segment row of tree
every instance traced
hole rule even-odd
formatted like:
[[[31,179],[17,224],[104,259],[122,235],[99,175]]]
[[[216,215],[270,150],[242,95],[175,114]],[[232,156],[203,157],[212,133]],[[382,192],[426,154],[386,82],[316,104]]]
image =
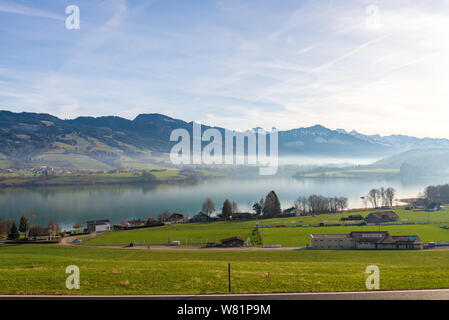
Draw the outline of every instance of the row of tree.
[[[395,189],[391,187],[385,188],[386,187],[382,187],[379,189],[371,189],[366,197],[362,197],[362,199],[365,203],[365,207],[368,202],[370,202],[373,208],[386,207],[393,207],[393,204],[396,193]]]
[[[25,238],[35,238],[41,236],[53,236],[59,233],[61,229],[58,224],[54,221],[50,221],[47,226],[48,227],[43,227],[37,224],[29,224],[27,217],[22,216],[19,223],[18,228],[15,220],[0,220],[0,234],[7,234],[9,240],[16,240],[20,239],[21,234],[25,236]]]
[[[431,202],[437,202],[443,204],[449,203],[449,184],[443,184],[445,185],[428,186],[425,190],[424,194],[427,199]]]
[[[237,213],[239,210],[236,202],[230,202],[227,198],[223,204],[222,211],[222,215],[223,213],[223,209],[226,205],[225,211],[225,215],[228,215],[228,212],[232,217],[232,214]],[[216,211],[215,205],[212,200],[213,199],[207,198],[203,203],[202,208],[202,212],[206,213],[206,214],[210,217],[212,213]]]
[[[345,210],[348,206],[348,198],[342,197],[325,197],[321,195],[310,195],[309,197],[299,196],[295,203],[295,208],[304,215],[310,214],[333,213]],[[259,202],[255,202],[252,207],[255,216],[263,218],[274,218],[282,215],[282,211],[279,199],[275,191],[270,191],[265,198],[261,198]],[[220,216],[225,220],[229,220],[233,216],[239,214],[237,204],[226,199],[223,204]],[[203,204],[203,211],[209,215],[215,211],[215,206],[211,199],[208,198]]]
[[[295,203],[295,208],[299,211],[304,215],[312,214],[333,213],[344,211],[348,206],[348,198],[344,197],[327,197],[320,195],[310,195],[309,197],[303,196],[298,197]]]

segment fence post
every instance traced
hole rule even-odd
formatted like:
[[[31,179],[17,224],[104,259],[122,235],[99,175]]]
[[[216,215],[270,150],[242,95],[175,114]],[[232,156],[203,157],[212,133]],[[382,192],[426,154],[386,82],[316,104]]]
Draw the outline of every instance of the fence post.
[[[228,264],[228,283],[229,293],[231,293],[231,266],[232,265]]]

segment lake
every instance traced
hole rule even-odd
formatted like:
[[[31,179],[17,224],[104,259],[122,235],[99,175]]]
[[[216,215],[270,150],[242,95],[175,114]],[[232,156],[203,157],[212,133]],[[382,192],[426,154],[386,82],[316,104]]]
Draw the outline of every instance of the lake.
[[[165,210],[172,212],[188,213],[192,216],[200,211],[204,200],[209,196],[214,202],[219,211],[223,202],[226,198],[237,203],[240,210],[245,211],[249,210],[253,203],[263,197],[271,190],[275,190],[281,202],[283,208],[291,207],[299,195],[321,194],[325,196],[344,196],[349,198],[349,207],[354,208],[364,207],[359,197],[365,195],[370,189],[391,186],[397,190],[397,198],[414,197],[428,185],[442,183],[446,181],[425,181],[405,182],[400,180],[338,179],[305,179],[297,180],[293,178],[258,178],[256,179],[218,179],[203,181],[197,184],[165,185],[131,185],[46,187],[15,189],[0,189],[0,218],[19,220],[21,215],[31,216],[36,215],[30,222],[46,225],[50,220],[54,220],[64,228],[69,229],[75,223],[84,223],[89,220],[109,219],[114,224],[118,224],[123,220],[135,218],[146,219],[151,215],[157,217],[159,213]]]

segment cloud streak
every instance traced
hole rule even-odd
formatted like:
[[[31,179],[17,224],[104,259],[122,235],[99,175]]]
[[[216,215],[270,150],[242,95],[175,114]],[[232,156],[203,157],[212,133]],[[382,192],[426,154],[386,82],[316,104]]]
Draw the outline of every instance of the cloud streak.
[[[0,12],[23,15],[26,16],[44,18],[56,20],[64,21],[66,17],[41,10],[34,8],[25,6],[15,3],[0,1]]]
[[[65,19],[50,12],[58,12],[65,2],[56,0],[44,10],[14,4],[0,0],[0,14],[20,14],[30,19],[0,19],[0,106],[6,106],[14,111],[35,111],[52,113],[64,117],[113,114],[133,118],[138,113],[158,112],[185,119],[242,130],[258,126],[286,129],[320,123],[332,128],[355,129],[360,132],[388,134],[401,133],[419,136],[449,137],[447,102],[449,89],[449,41],[445,32],[449,27],[449,12],[446,2],[438,0],[423,4],[405,0],[399,0],[394,3],[379,0],[381,29],[366,29],[366,2],[354,1],[337,5],[331,0],[274,3],[268,0],[247,3],[243,6],[236,1],[190,2],[173,2],[119,1],[77,0],[82,14],[82,28],[76,32],[54,27],[47,19]]]

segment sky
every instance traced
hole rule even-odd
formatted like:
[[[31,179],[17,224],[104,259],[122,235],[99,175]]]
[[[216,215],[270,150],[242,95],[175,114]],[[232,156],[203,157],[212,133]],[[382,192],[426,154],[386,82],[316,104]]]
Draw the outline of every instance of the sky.
[[[115,115],[131,119],[141,113],[160,113],[184,120],[241,130],[259,126],[268,129],[274,127],[283,130],[320,124],[333,129],[342,128],[368,134],[405,134],[420,137],[449,138],[449,0],[368,0],[272,0],[99,0],[0,0],[0,110],[49,113],[65,119],[80,116],[96,116]],[[66,29],[66,7],[77,5],[80,12],[80,29]]]

